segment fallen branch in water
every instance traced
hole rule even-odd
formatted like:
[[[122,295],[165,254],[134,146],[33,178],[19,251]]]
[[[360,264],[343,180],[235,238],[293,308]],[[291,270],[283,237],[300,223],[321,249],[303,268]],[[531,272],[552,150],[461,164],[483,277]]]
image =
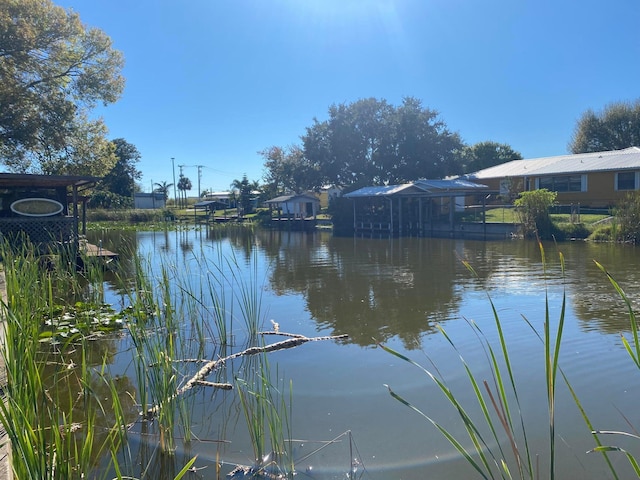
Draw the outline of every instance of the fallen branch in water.
[[[230,390],[234,387],[231,384],[227,383],[211,382],[203,380],[201,380],[197,382],[198,385],[205,386],[222,389],[225,390]]]
[[[209,361],[190,379],[170,397],[166,400],[168,402],[185,393],[198,385],[217,386],[220,388],[230,389],[227,383],[224,388],[218,384],[214,384],[205,380],[212,372],[227,361],[246,356],[272,352],[296,347],[305,343],[312,341],[317,341],[334,340],[348,338],[347,334],[331,336],[307,337],[306,336],[275,331],[262,333],[265,334],[274,334],[292,337],[275,343],[262,346],[251,347],[239,352],[215,360]],[[147,410],[146,414],[147,418],[154,418],[159,412],[162,404],[157,404]]]

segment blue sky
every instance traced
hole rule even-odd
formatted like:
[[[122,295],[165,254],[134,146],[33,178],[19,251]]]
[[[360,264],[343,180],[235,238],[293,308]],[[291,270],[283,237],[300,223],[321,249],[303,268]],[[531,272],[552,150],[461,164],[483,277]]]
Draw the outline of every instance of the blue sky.
[[[53,0],[58,5],[75,10],[86,25],[102,28],[125,57],[126,91],[117,103],[95,111],[108,125],[111,138],[122,137],[141,151],[142,187],[149,192],[152,182],[173,182],[172,156],[177,178],[180,164],[197,190],[198,165],[202,165],[201,189],[223,190],[246,173],[250,180],[261,180],[264,169],[259,151],[269,147],[297,144],[314,119],[326,120],[329,105],[374,97],[398,106],[405,96],[417,97],[468,144],[489,140],[508,144],[527,158],[565,154],[579,116],[588,109],[599,111],[610,102],[640,99],[640,32],[636,24],[640,14],[639,0],[535,0],[171,0]]]

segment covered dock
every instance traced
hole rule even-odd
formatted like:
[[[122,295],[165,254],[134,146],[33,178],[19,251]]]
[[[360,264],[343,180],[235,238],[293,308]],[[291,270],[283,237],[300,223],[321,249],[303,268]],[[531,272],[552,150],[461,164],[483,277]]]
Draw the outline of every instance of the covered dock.
[[[488,195],[499,192],[490,191],[487,186],[460,179],[429,180],[425,179],[399,185],[373,186],[358,189],[343,196],[353,200],[353,230],[356,235],[371,236],[440,236],[453,237],[460,236],[486,238],[488,233],[485,218],[486,202]],[[481,222],[474,227],[456,224],[455,217],[456,211],[463,211],[466,205],[481,205],[482,209]]]
[[[229,207],[227,203],[216,200],[206,200],[195,203],[193,206],[194,212],[194,221],[197,223],[199,219],[198,211],[204,211],[204,218],[206,222],[213,220],[218,222],[231,220],[232,219],[237,219],[237,215],[227,217],[226,215],[223,217],[215,217],[214,215],[215,211],[223,209],[226,211]]]

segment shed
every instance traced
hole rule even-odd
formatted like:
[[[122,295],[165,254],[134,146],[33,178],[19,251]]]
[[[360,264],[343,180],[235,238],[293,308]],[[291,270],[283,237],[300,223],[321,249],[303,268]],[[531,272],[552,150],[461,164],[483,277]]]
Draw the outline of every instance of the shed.
[[[87,176],[63,175],[45,175],[0,173],[0,235],[15,243],[26,237],[43,252],[48,251],[53,244],[67,244],[77,249],[79,238],[79,222],[81,222],[82,234],[86,234],[86,204],[87,198],[81,195],[83,191],[95,185],[99,178]]]
[[[160,209],[165,208],[166,204],[165,197],[164,193],[160,192],[154,192],[150,193],[134,193],[134,208],[139,209]]]

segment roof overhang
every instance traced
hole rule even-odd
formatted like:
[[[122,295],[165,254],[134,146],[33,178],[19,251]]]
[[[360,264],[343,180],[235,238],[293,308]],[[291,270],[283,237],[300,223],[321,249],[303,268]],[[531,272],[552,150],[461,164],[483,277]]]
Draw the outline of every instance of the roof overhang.
[[[465,195],[471,195],[481,193],[489,193],[488,186],[460,179],[450,179],[448,180],[418,180],[409,184],[365,187],[343,195],[344,197],[353,199],[358,198],[385,197],[416,197],[429,198]]]
[[[72,186],[78,188],[82,187],[89,188],[102,179],[98,177],[73,175],[50,175],[26,174],[0,173],[0,187],[4,188],[11,187],[25,187],[46,188],[67,187]]]

